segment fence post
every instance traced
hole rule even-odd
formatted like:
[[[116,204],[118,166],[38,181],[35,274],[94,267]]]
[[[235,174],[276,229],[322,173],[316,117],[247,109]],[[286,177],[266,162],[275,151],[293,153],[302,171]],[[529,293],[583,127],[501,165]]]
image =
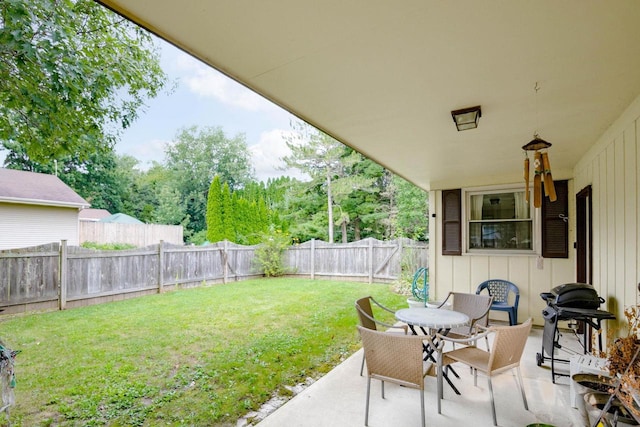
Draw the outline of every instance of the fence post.
[[[310,261],[311,267],[311,280],[315,279],[315,238],[311,240],[311,257]]]
[[[59,310],[66,310],[67,294],[68,268],[67,262],[68,260],[67,251],[67,240],[61,240],[59,255]]]
[[[162,293],[163,291],[163,278],[164,266],[165,262],[164,259],[164,255],[163,240],[159,240],[158,259],[158,293]]]
[[[228,281],[228,251],[227,253],[228,247],[228,242],[226,238],[223,242],[223,263],[224,261],[223,270],[223,282],[225,285]]]
[[[374,270],[373,261],[373,239],[369,237],[368,254],[368,260],[369,274],[368,281],[369,279],[369,284],[373,283],[373,268]]]
[[[404,240],[401,236],[397,241],[398,243],[399,262],[398,260],[399,270],[397,278],[397,279],[401,279],[402,277],[402,273],[403,253],[404,248],[403,244]]]

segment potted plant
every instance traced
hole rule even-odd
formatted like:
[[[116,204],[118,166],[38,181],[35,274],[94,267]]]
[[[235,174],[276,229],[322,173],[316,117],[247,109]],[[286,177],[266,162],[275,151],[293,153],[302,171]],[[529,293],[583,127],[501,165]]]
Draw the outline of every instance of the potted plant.
[[[619,383],[619,387],[609,390],[616,395],[629,410],[633,412],[636,417],[640,417],[640,310],[640,306],[636,305],[625,308],[625,316],[627,320],[627,335],[616,339],[608,346],[607,353],[607,367],[612,378],[618,379]]]

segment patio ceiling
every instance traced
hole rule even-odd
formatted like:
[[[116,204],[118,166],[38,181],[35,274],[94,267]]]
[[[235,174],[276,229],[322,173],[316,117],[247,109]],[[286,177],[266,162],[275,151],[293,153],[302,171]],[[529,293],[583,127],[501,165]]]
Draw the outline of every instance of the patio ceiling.
[[[249,1],[99,0],[110,7],[426,190],[522,180],[522,146],[531,140],[534,132],[553,144],[549,152],[554,178],[569,178],[576,163],[640,92],[640,3],[636,0],[485,0],[400,0],[289,0]],[[478,129],[457,132],[449,111],[481,104],[482,116]]]

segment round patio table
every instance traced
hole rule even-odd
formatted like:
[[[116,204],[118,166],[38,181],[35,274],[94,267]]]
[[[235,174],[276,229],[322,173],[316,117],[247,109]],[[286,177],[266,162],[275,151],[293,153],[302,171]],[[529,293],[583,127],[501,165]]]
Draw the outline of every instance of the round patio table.
[[[424,308],[407,308],[396,311],[395,315],[396,319],[406,323],[410,326],[417,326],[423,328],[436,329],[442,331],[447,331],[452,328],[464,326],[469,323],[469,318],[466,314],[446,309]]]
[[[439,346],[438,341],[437,334],[443,335],[447,335],[450,329],[463,326],[468,325],[470,319],[466,314],[447,309],[427,308],[407,308],[395,311],[395,316],[397,320],[407,323],[413,334],[417,335],[415,328],[417,325],[425,335],[430,336],[434,345]],[[424,344],[425,360],[429,359],[435,363],[436,361],[433,356],[435,349],[430,347],[428,344]],[[457,395],[461,394],[451,381],[446,373],[443,373],[443,377],[451,387]],[[439,393],[442,397],[442,388],[439,384]],[[457,373],[450,368],[453,374],[457,377]]]

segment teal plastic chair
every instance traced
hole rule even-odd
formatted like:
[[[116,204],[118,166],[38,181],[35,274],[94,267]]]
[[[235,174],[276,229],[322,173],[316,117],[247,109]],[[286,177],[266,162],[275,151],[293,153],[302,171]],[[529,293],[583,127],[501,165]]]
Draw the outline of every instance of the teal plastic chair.
[[[510,325],[517,325],[517,314],[519,299],[519,289],[515,284],[509,281],[501,279],[491,279],[481,283],[476,290],[476,295],[486,290],[493,298],[493,302],[491,306],[491,310],[507,312],[509,316],[509,321]],[[514,303],[509,303],[511,299]]]

